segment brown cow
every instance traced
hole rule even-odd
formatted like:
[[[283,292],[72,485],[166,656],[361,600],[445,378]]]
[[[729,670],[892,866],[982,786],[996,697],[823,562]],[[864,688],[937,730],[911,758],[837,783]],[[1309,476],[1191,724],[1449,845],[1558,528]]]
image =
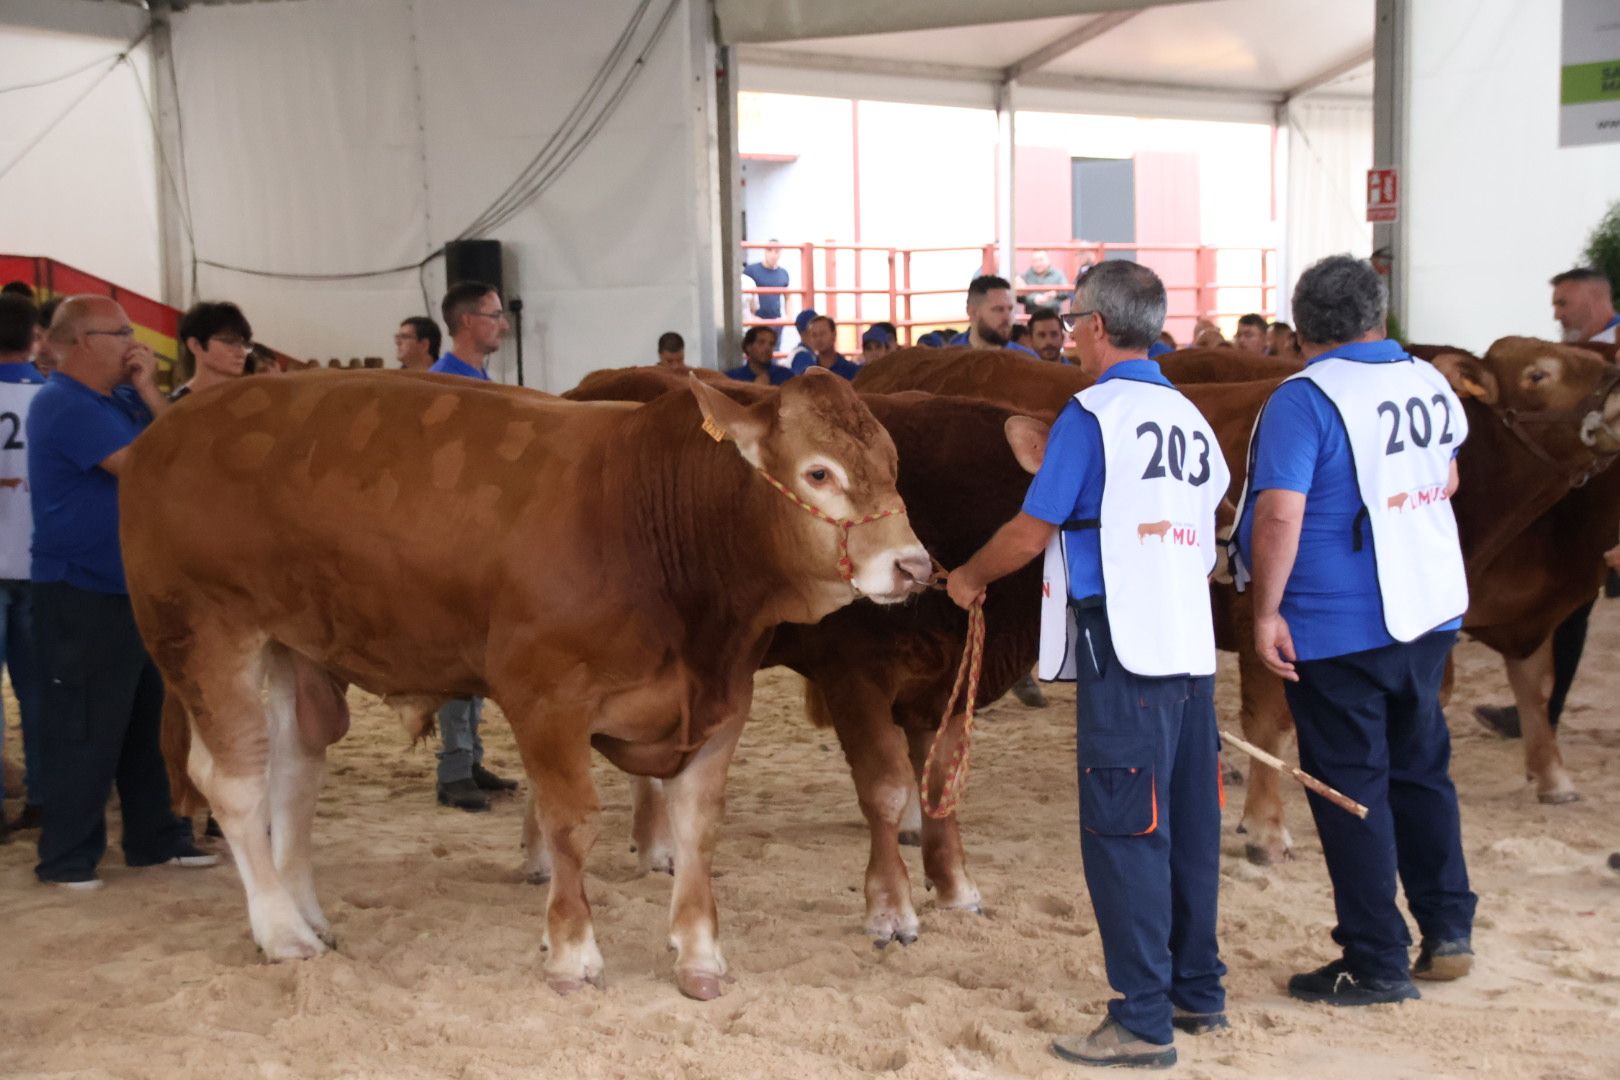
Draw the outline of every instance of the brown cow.
[[[314,892],[308,839],[327,746],[347,723],[339,679],[380,694],[418,718],[445,696],[488,695],[504,708],[535,789],[554,870],[547,915],[547,981],[563,992],[603,978],[582,876],[599,806],[589,771],[592,746],[624,770],[667,779],[677,858],[671,917],[677,984],[689,997],[716,997],[724,970],[709,872],[728,764],[750,705],[753,674],[777,622],[814,622],[860,595],[893,603],[921,588],[932,566],[902,514],[893,443],[844,381],[815,374],[745,407],[702,384],[645,407],[558,402],[527,391],[438,376],[348,373],[287,380],[246,380],[205,391],[158,421],[136,444],[120,482],[123,545],[132,602],[145,641],[191,724],[188,770],[228,836],[246,891],[253,937],[273,960],[317,955],[329,930]],[[786,484],[801,507],[758,475]]]
[[[811,626],[779,626],[762,666],[784,665],[806,676],[808,713],[817,725],[834,727],[849,765],[872,841],[866,880],[866,931],[877,944],[915,941],[919,926],[900,843],[905,832],[915,829],[937,909],[979,910],[980,893],[967,871],[956,816],[914,822],[917,779],[952,687],[966,637],[966,618],[942,592],[929,592],[906,605],[882,608],[856,603]],[[894,439],[899,455],[899,487],[917,534],[941,561],[962,562],[1020,507],[1046,426],[987,403],[915,393],[862,397]],[[1032,665],[1037,627],[1025,617],[1023,595],[1039,589],[1039,567],[1033,564],[988,589],[985,610],[988,634],[977,703],[985,706],[1003,694]],[[642,870],[668,869],[673,861],[661,793],[652,782],[635,784],[633,837]],[[592,374],[566,398],[652,400],[677,385],[662,373],[630,369]],[[525,830],[526,871],[534,881],[550,871],[530,823]],[[744,401],[757,397],[759,388],[733,381],[725,392]]]
[[[1227,347],[1211,348],[1189,348],[1162,355],[1157,359],[1165,376],[1178,385],[1224,382],[1247,382],[1265,379],[1283,379],[1302,370],[1303,364],[1293,358],[1252,354]]]
[[[1620,402],[1607,367],[1591,351],[1512,337],[1495,344],[1483,360],[1457,351],[1435,358],[1469,408],[1471,435],[1461,454],[1462,489],[1454,500],[1474,604],[1469,618],[1505,593],[1518,595],[1517,615],[1540,623],[1551,606],[1548,594],[1519,592],[1521,577],[1483,572],[1533,521],[1545,514],[1594,463],[1594,449],[1581,441],[1581,422],[1599,404],[1606,422],[1585,432],[1606,455],[1618,450]],[[943,354],[923,349],[921,357],[905,350],[873,363],[856,378],[862,390],[922,389],[984,396],[1023,411],[1049,416],[1088,381],[1080,372],[1000,352]],[[1249,598],[1218,587],[1215,592],[1217,639],[1221,648],[1238,652],[1241,681],[1241,724],[1249,740],[1276,754],[1292,728],[1280,681],[1265,669],[1253,651]],[[1247,468],[1247,445],[1258,410],[1277,382],[1182,386],[1213,426],[1238,487]],[[1279,777],[1268,769],[1251,770],[1242,826],[1252,859],[1264,863],[1287,853],[1290,842],[1283,824]],[[1548,755],[1549,738],[1527,739],[1527,761],[1543,794],[1559,784],[1555,749]],[[1552,573],[1587,577],[1593,566],[1547,567]],[[1536,423],[1525,416],[1537,412],[1556,423]],[[1545,718],[1545,689],[1540,689],[1540,717]],[[1032,596],[1027,618],[1036,619]],[[1514,417],[1514,430],[1502,421]]]

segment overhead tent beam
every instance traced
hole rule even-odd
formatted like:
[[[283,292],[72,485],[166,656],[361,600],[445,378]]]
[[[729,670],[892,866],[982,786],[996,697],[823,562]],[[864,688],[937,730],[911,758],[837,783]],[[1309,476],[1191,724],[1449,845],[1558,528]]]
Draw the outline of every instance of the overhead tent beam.
[[[713,0],[724,44],[736,44],[801,40],[983,25],[990,21],[1009,21],[1094,14],[1167,5],[1187,0],[1019,0],[1015,14],[997,10],[997,19],[987,19],[984,0],[888,0],[880,5],[858,0]]]
[[[1342,59],[1286,91],[1283,96],[1285,102],[1303,96],[1321,88],[1359,68],[1375,59],[1375,47],[1371,44],[1353,54]]]
[[[1112,12],[1098,16],[1075,30],[1054,40],[1014,62],[1003,71],[1004,81],[1019,81],[1065,55],[1107,33],[1133,18],[1141,12],[1132,10]]]

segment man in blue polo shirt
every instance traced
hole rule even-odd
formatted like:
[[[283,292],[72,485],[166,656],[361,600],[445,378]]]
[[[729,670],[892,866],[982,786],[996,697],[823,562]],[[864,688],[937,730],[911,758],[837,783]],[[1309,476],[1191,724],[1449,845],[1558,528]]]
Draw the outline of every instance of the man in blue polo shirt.
[[[1274,391],[1256,429],[1247,494],[1241,509],[1234,563],[1240,586],[1251,569],[1256,643],[1262,661],[1282,678],[1296,724],[1301,767],[1370,809],[1364,822],[1312,794],[1308,795],[1334,891],[1340,959],[1289,980],[1293,997],[1339,1005],[1387,1004],[1420,996],[1411,978],[1454,979],[1469,972],[1475,896],[1469,889],[1455,791],[1448,773],[1451,742],[1439,699],[1440,681],[1469,597],[1450,499],[1458,484],[1455,453],[1468,433],[1462,407],[1444,377],[1385,337],[1386,289],[1371,264],[1345,255],[1323,259],[1301,274],[1292,307],[1307,368]],[[1423,937],[1419,957],[1409,961],[1410,936],[1395,899],[1398,878]]]
[[[742,345],[745,361],[742,365],[729,369],[725,373],[730,379],[772,386],[778,386],[792,378],[794,374],[788,368],[775,364],[773,358],[776,341],[776,333],[772,327],[757,325],[749,328],[745,333]]]
[[[105,806],[116,782],[123,824],[122,846],[127,865],[212,866],[219,860],[192,845],[190,823],[173,815],[159,735],[164,695],[162,680],[139,637],[126,589],[118,531],[118,477],[128,460],[128,447],[153,416],[169,406],[154,380],[155,361],[150,349],[134,341],[134,330],[121,306],[106,297],[77,296],[62,302],[53,319],[49,336],[60,365],[34,398],[26,429],[34,527],[32,573],[35,636],[43,678],[43,818],[36,875],[42,881],[80,890],[100,887],[95,871],[106,846]]]
[[[1055,1039],[1051,1048],[1063,1059],[1094,1066],[1164,1067],[1175,1063],[1174,1029],[1197,1034],[1228,1026],[1216,934],[1220,819],[1217,734],[1213,698],[1215,650],[1207,576],[1215,563],[1214,514],[1229,481],[1218,443],[1207,422],[1144,354],[1163,327],[1167,293],[1153,270],[1133,262],[1109,260],[1083,278],[1067,321],[1084,371],[1097,381],[1065,406],[1053,426],[1021,512],[948,578],[949,595],[963,608],[982,598],[986,586],[1047,552],[1041,632],[1041,677],[1076,679],[1081,852],[1110,983],[1120,994],[1095,1032]],[[1012,437],[1038,443],[1038,435],[1013,429]]]
[[[1032,349],[1020,343],[1011,343],[1010,338],[1016,305],[1009,282],[996,275],[980,275],[971,281],[967,292],[966,311],[969,322],[969,328],[950,339],[950,346],[963,346],[978,349],[1010,349],[1038,358],[1038,354]]]
[[[787,269],[780,266],[781,248],[773,238],[765,249],[760,260],[746,265],[742,271],[758,288],[785,289],[790,285],[790,275]],[[787,306],[784,301],[788,294],[782,293],[764,293],[758,295],[754,317],[761,322],[775,322],[783,319]]]
[[[475,697],[452,699],[440,708],[438,716],[442,744],[438,757],[436,794],[439,804],[471,812],[489,810],[489,792],[509,792],[517,789],[518,783],[494,774],[483,766],[484,749],[479,733],[482,699]],[[486,368],[487,357],[497,351],[509,326],[499,293],[489,284],[468,281],[451,285],[443,299],[441,311],[452,345],[431,367],[430,372],[490,381]]]
[[[837,351],[837,326],[832,318],[819,314],[810,321],[805,331],[805,342],[808,349],[795,354],[790,372],[795,375],[801,374],[814,366],[820,366],[851,381],[860,370],[861,366],[850,361]]]

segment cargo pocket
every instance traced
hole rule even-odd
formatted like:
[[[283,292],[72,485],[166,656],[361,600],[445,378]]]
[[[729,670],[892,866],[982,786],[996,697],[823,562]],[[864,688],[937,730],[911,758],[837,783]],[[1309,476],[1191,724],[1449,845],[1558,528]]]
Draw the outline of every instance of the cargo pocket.
[[[1127,738],[1099,736],[1086,740],[1079,769],[1081,828],[1095,835],[1110,836],[1148,835],[1156,831],[1158,818],[1152,741],[1133,736]]]

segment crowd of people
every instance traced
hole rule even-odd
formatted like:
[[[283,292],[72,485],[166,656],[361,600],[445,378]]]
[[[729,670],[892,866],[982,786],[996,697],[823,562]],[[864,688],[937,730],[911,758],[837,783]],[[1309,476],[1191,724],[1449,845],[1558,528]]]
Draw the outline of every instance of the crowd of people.
[[[1215,562],[1215,512],[1229,484],[1215,432],[1153,359],[1165,350],[1166,288],[1149,267],[1114,259],[1092,265],[1073,287],[1038,264],[1013,283],[983,274],[967,288],[967,328],[937,343],[1016,351],[1060,363],[1067,344],[1093,382],[1061,410],[1020,512],[947,577],[950,598],[968,608],[996,581],[1044,555],[1053,617],[1042,616],[1041,675],[1076,680],[1080,849],[1109,981],[1119,994],[1094,1032],[1056,1039],[1054,1052],[1080,1064],[1162,1067],[1175,1062],[1174,1031],[1196,1035],[1228,1026],[1216,920],[1221,824],[1213,684],[1216,651],[1207,578]],[[1438,401],[1465,415],[1447,380],[1386,336],[1387,288],[1369,262],[1336,255],[1305,270],[1291,299],[1297,329],[1253,314],[1239,318],[1230,348],[1300,358],[1304,370],[1275,389],[1261,413],[1231,552],[1254,597],[1254,641],[1262,663],[1284,680],[1305,769],[1370,809],[1364,821],[1310,796],[1334,897],[1336,957],[1288,980],[1293,997],[1349,1007],[1417,999],[1416,980],[1454,980],[1470,973],[1476,896],[1470,889],[1439,685],[1468,597],[1450,501],[1459,484],[1455,455],[1467,432],[1386,453],[1378,422],[1380,400]],[[77,295],[39,310],[29,289],[6,287],[0,301],[0,645],[20,709],[27,798],[15,822],[0,815],[0,838],[38,828],[38,879],[71,890],[95,889],[106,844],[106,802],[117,788],[127,865],[205,867],[219,862],[172,812],[159,739],[163,684],[138,635],[126,592],[118,535],[118,477],[141,430],[189,397],[252,372],[253,327],[234,303],[198,302],[180,320],[181,368],[169,393],[158,388],[155,357],[114,299]],[[394,338],[400,368],[481,380],[510,325],[497,288],[461,281],[444,295],[441,327],[426,315],[403,319]],[[781,293],[765,293],[730,378],[775,386],[816,366],[851,379],[861,364],[838,353],[835,321],[810,310],[796,314],[802,342],[784,365],[775,361]],[[438,803],[475,812],[518,785],[484,768],[480,698],[453,699],[439,710]],[[1620,328],[1606,277],[1584,268],[1554,277],[1554,308],[1568,341],[1614,341]],[[1432,486],[1447,493],[1420,513],[1367,517],[1367,477],[1405,489]],[[876,322],[862,334],[862,363],[897,347],[896,326]],[[684,367],[685,341],[672,331],[657,340],[658,365]],[[1140,523],[1190,523],[1186,535],[1144,544]],[[1396,898],[1399,886],[1421,934],[1416,957]],[[1226,345],[1213,323],[1197,331],[1196,344]],[[1020,295],[1029,315],[1020,341],[1013,330]],[[774,261],[753,281],[778,282]]]

